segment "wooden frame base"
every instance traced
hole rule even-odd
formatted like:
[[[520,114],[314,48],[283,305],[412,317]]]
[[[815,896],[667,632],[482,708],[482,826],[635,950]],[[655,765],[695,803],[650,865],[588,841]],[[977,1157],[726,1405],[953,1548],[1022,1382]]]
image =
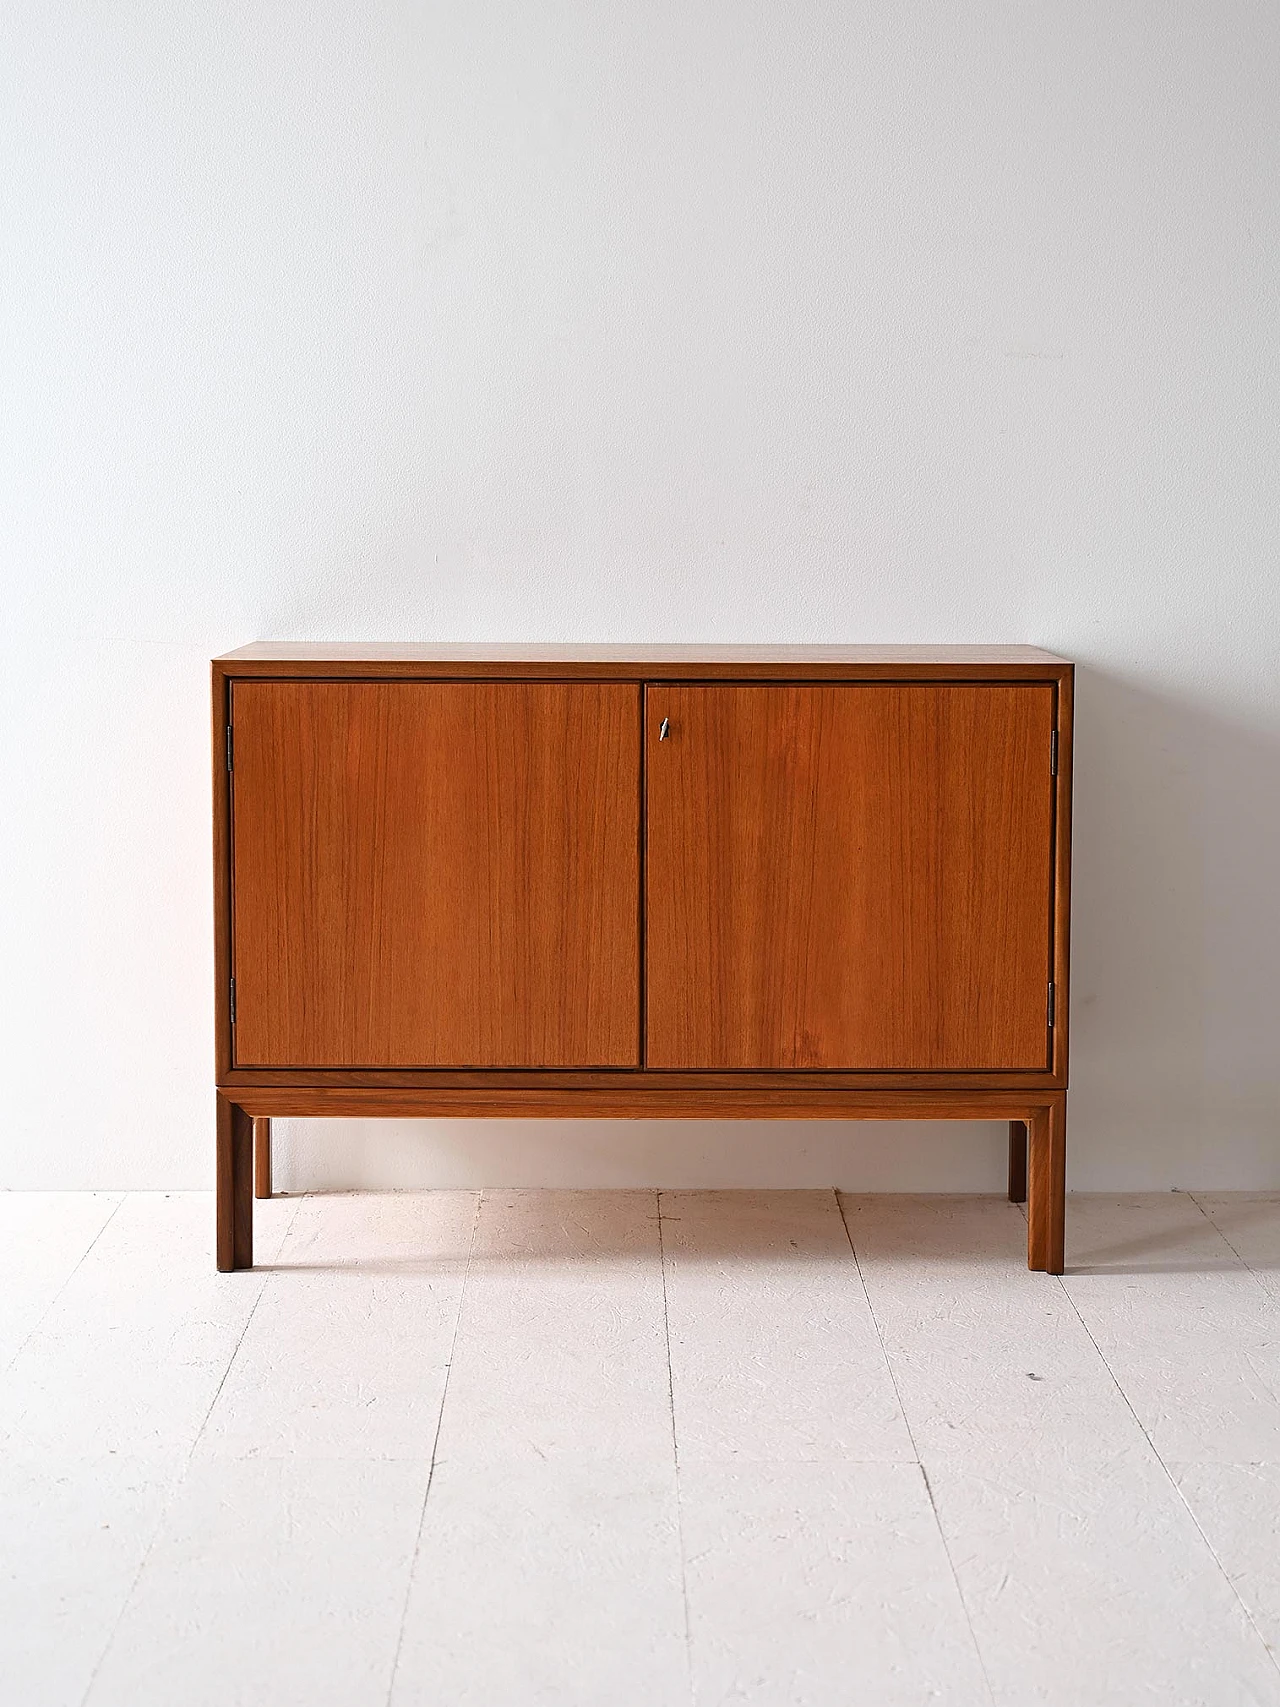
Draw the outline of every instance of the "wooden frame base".
[[[217,1098],[216,1194],[217,1198],[217,1267],[220,1273],[253,1267],[253,1122],[245,1109],[220,1093]]]
[[[271,1138],[271,1120],[265,1117],[255,1117],[253,1121],[255,1197],[260,1200],[272,1198],[273,1194]]]
[[[1027,1122],[1015,1120],[1009,1122],[1008,1195],[1010,1203],[1025,1204],[1027,1200],[1027,1172],[1029,1135]]]
[[[1066,1106],[1064,1094],[1034,1113],[1029,1128],[1027,1202],[1028,1230],[1028,1267],[1060,1275],[1064,1267]]]
[[[444,1118],[460,1117],[745,1118],[1008,1120],[1009,1124],[1009,1200],[1027,1203],[1029,1269],[1060,1275],[1064,1267],[1066,1091],[866,1090],[806,1086],[740,1089],[703,1083],[684,1087],[574,1088],[391,1088],[298,1084],[236,1085],[217,1092],[217,1266],[222,1273],[252,1267],[253,1196],[262,1198],[271,1196],[270,1122],[273,1117]]]

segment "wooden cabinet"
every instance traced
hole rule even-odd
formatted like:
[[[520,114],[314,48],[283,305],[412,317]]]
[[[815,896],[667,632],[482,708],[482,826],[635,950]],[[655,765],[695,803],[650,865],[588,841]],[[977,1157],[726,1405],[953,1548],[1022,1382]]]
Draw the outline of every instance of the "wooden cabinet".
[[[255,1126],[261,1191],[269,1190],[269,1119],[284,1114],[1007,1118],[1011,1129],[1010,1195],[1028,1195],[1030,1265],[1062,1270],[1072,666],[1034,649],[682,648],[619,650],[255,647],[214,662],[216,928],[218,957],[219,1267],[250,1265]]]

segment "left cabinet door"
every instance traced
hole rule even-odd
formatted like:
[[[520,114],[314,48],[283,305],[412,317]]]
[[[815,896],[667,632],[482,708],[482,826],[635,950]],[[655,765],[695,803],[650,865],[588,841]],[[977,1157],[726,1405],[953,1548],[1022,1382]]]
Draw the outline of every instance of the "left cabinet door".
[[[636,1067],[639,1060],[639,962],[640,688],[625,684],[240,681],[232,687],[232,949],[236,994],[234,1064],[240,1068]]]

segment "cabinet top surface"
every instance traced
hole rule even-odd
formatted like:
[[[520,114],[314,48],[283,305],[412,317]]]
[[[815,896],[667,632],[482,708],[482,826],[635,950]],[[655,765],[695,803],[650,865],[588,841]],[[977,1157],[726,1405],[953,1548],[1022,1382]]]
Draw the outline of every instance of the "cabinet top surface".
[[[948,667],[961,670],[998,670],[1005,668],[1062,670],[1068,661],[1046,651],[1025,645],[807,645],[597,644],[563,645],[518,643],[271,642],[261,640],[223,655],[214,661],[223,666],[247,665],[257,674],[266,666],[442,666],[452,673],[470,664],[487,673],[500,666],[542,671],[562,666],[583,674],[595,666],[697,674],[705,667],[720,673],[728,667],[787,669],[900,666],[910,668]]]

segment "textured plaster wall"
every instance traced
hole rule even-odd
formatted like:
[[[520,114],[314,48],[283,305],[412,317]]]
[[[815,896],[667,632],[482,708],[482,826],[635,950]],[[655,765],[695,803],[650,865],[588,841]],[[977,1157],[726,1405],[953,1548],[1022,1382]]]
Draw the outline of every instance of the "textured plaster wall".
[[[1033,641],[1079,659],[1071,1183],[1081,1187],[1279,1185],[1280,735],[1277,484],[1280,11],[1272,2],[994,4],[827,0],[253,4],[10,0],[0,20],[0,397],[2,1185],[192,1187],[212,1180],[207,657],[251,638]],[[282,1182],[804,1183],[991,1189],[1000,1179],[997,1128],[281,1126]]]

